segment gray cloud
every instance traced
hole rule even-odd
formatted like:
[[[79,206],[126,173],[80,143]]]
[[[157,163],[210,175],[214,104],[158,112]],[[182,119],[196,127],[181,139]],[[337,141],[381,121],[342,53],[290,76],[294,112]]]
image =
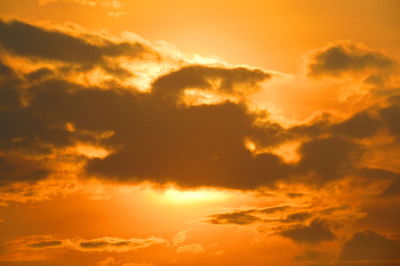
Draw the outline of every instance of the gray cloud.
[[[70,34],[59,31],[49,30],[20,21],[16,20],[8,22],[0,20],[0,48],[12,54],[32,59],[55,61],[72,64],[82,69],[93,68],[100,65],[106,71],[114,75],[131,75],[128,71],[116,65],[114,66],[105,60],[108,57],[124,56],[140,58],[146,55],[152,55],[155,59],[158,55],[154,51],[140,43],[118,42],[114,42],[101,37],[97,36],[98,44],[92,43],[82,37],[77,37]]]
[[[0,182],[0,186],[6,185],[11,183],[22,182],[34,182],[42,179],[47,177],[52,170],[47,166],[40,160],[32,159],[31,158],[17,155],[0,155],[0,175],[1,177]]]
[[[55,247],[59,247],[63,245],[63,242],[58,240],[50,240],[48,241],[41,241],[32,243],[28,245],[31,248],[46,248]]]
[[[102,238],[85,241],[81,241],[79,244],[79,248],[75,248],[82,251],[102,251],[117,252],[121,252],[133,250],[150,247],[151,246],[165,243],[165,239],[151,237],[146,239],[127,239],[111,238],[106,237]]]
[[[108,130],[114,132],[114,136],[100,143],[111,148],[120,147],[116,152],[106,158],[90,161],[87,168],[88,172],[112,180],[127,182],[139,182],[149,180],[159,183],[174,182],[183,186],[219,186],[241,188],[253,188],[258,186],[271,184],[288,174],[288,168],[279,157],[270,153],[260,154],[254,157],[243,145],[244,137],[255,138],[258,142],[271,144],[281,141],[281,137],[269,133],[281,130],[275,125],[255,126],[254,122],[258,115],[250,112],[245,105],[226,102],[220,104],[182,107],[151,94],[134,92],[116,88],[108,90],[97,88],[86,88],[79,85],[50,78],[41,81],[41,77],[51,75],[48,69],[42,69],[28,77],[40,80],[34,84],[29,88],[29,106],[24,106],[16,102],[15,97],[20,97],[18,88],[14,88],[8,92],[10,99],[0,111],[0,121],[7,126],[0,134],[0,145],[8,149],[20,149],[50,152],[51,145],[63,147],[73,144],[75,140],[97,141],[87,135],[79,133],[83,131],[103,132]],[[74,132],[66,131],[65,123],[71,123],[78,129]]]
[[[7,153],[28,154],[32,157],[51,154],[54,149],[73,146],[77,142],[87,142],[108,148],[114,152],[103,158],[85,159],[85,174],[107,181],[130,183],[138,183],[146,181],[163,185],[173,183],[183,187],[221,187],[248,190],[267,186],[272,188],[279,182],[307,182],[321,186],[359,171],[359,162],[366,149],[359,140],[375,136],[385,127],[392,135],[397,136],[397,118],[398,106],[394,103],[373,113],[367,110],[356,114],[345,121],[333,123],[326,116],[318,120],[286,129],[278,123],[270,122],[264,113],[258,113],[249,109],[245,102],[234,102],[228,101],[211,104],[193,105],[182,105],[177,102],[185,89],[215,90],[225,94],[245,94],[257,88],[262,81],[271,78],[271,74],[261,70],[242,67],[206,66],[197,65],[185,66],[156,78],[150,92],[132,91],[115,84],[105,89],[101,87],[89,87],[62,80],[49,68],[40,68],[23,75],[18,75],[3,62],[0,66],[0,123],[4,125],[0,135],[0,147]],[[135,54],[130,44],[116,43],[105,40],[95,45],[83,39],[60,32],[47,30],[21,22],[0,22],[0,28],[8,38],[0,39],[4,49],[21,56],[78,64],[96,65],[107,57]],[[296,163],[285,163],[281,157],[267,150],[289,141],[302,141],[299,150],[300,160]],[[253,141],[262,152],[254,154],[245,147],[244,141],[248,139]],[[48,176],[45,170],[42,175],[32,175],[31,180],[39,180]],[[109,138],[96,137],[105,132],[112,132]],[[5,179],[20,181],[29,179],[21,177]],[[67,130],[66,123],[72,124],[76,130]],[[42,39],[48,40],[46,51]],[[31,47],[26,46],[32,38]],[[84,52],[93,48],[92,52]]]
[[[380,110],[380,114],[384,122],[391,133],[399,140],[400,140],[400,104],[393,104],[389,106]]]
[[[380,194],[380,196],[385,197],[395,196],[400,194],[400,173],[392,171],[386,169],[376,168],[367,168],[367,167],[359,170],[357,174],[359,176],[374,180],[381,180],[385,179],[391,182],[389,184]]]
[[[378,130],[382,128],[382,124],[377,117],[373,117],[367,112],[360,112],[355,114],[355,115],[344,121],[332,126],[331,129],[333,134],[335,134],[355,138],[366,138],[371,137],[376,134]]]
[[[384,71],[392,69],[396,64],[396,62],[387,56],[381,53],[375,51],[371,51],[351,43],[341,42],[332,45],[324,49],[317,51],[313,56],[308,66],[308,74],[314,77],[325,76],[339,76],[345,73],[363,71],[369,69],[376,69]]]
[[[76,238],[66,239],[60,239],[38,236],[30,236],[32,237],[21,238],[14,241],[12,245],[7,245],[8,243],[6,240],[6,248],[19,248],[23,250],[27,248],[30,249],[42,249],[59,248],[70,249],[85,252],[91,252],[95,251],[102,252],[125,252],[150,247],[156,245],[166,244],[166,240],[157,237],[141,238],[129,238],[129,239],[110,237],[102,237],[88,240]]]
[[[271,75],[259,69],[250,69],[242,67],[231,68],[217,67],[213,67],[201,65],[194,65],[184,67],[160,77],[153,83],[153,93],[162,97],[177,97],[184,89],[191,88],[203,89],[208,90],[213,89],[213,82],[218,84],[215,89],[221,92],[233,94],[244,94],[249,91],[251,92],[257,89],[257,84],[262,81],[271,78]]]
[[[340,254],[339,259],[341,261],[347,262],[356,261],[354,262],[360,261],[364,263],[372,262],[381,265],[394,265],[394,261],[400,262],[400,241],[394,240],[386,237],[382,235],[376,233],[372,231],[367,231],[363,232],[359,232],[353,235],[353,237],[345,243]]]
[[[277,219],[266,219],[260,216],[266,215],[270,215],[276,213],[282,212],[291,208],[288,206],[273,206],[275,207],[257,208],[245,210],[237,210],[232,212],[220,213],[215,214],[208,216],[207,222],[214,224],[230,224],[243,225],[247,225],[259,222],[263,223],[265,222],[275,221],[277,222],[281,220]]]
[[[262,221],[262,219],[256,216],[254,216],[245,211],[236,211],[238,212],[226,213],[212,215],[208,221],[209,222],[213,224],[227,224],[246,225],[251,224]]]
[[[278,234],[282,236],[290,239],[298,243],[315,244],[319,243],[323,241],[331,241],[337,238],[329,228],[328,224],[322,220],[315,219],[308,225],[297,225],[290,227],[282,229]]]
[[[284,221],[285,222],[301,222],[313,216],[312,215],[312,214],[308,212],[297,212],[295,213],[289,214]]]
[[[356,168],[356,165],[362,154],[362,146],[354,142],[344,138],[336,137],[329,137],[325,138],[319,138],[313,139],[303,144],[300,148],[301,159],[299,163],[300,168],[314,176],[314,182],[320,182],[324,183],[350,173]]]

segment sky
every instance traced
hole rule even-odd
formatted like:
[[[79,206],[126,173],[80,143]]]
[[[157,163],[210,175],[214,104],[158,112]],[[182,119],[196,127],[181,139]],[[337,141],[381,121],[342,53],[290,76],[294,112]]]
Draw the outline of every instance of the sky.
[[[237,265],[400,265],[400,49],[400,2],[396,0],[285,0],[281,1],[255,0],[147,0],[1,0],[0,8],[0,266],[102,266]]]

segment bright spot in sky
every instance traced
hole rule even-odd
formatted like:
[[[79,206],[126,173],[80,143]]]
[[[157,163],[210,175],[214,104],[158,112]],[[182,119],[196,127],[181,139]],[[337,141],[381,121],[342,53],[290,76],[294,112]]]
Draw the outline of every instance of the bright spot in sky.
[[[222,191],[210,190],[200,189],[202,190],[179,190],[174,188],[170,188],[163,191],[160,195],[162,200],[172,203],[177,204],[181,204],[198,203],[203,202],[220,201],[228,199],[229,196],[228,193]]]

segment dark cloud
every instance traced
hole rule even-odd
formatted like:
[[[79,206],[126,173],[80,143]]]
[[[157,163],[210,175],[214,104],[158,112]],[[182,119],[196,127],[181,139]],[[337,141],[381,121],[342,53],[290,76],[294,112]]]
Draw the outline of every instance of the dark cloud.
[[[31,248],[46,248],[55,247],[59,247],[63,245],[63,242],[58,240],[50,240],[48,241],[41,241],[29,244],[28,246]]]
[[[282,230],[278,233],[282,236],[290,239],[298,243],[315,244],[319,243],[323,241],[330,241],[336,238],[334,234],[330,229],[326,221],[315,219],[308,225],[295,225],[291,227],[286,228]]]
[[[224,103],[213,105],[182,107],[149,94],[134,93],[121,90],[86,89],[64,82],[50,80],[34,86],[31,90],[35,92],[31,98],[29,111],[48,122],[73,123],[77,129],[96,131],[112,130],[115,134],[104,144],[113,147],[120,147],[118,151],[103,159],[91,160],[87,168],[90,174],[100,175],[110,180],[129,182],[138,182],[148,180],[160,183],[174,182],[184,186],[225,186],[239,188],[249,188],[272,183],[288,174],[288,169],[278,156],[268,153],[260,154],[254,157],[243,145],[244,137],[257,138],[265,137],[264,143],[268,138],[268,128],[258,127],[253,124],[257,116],[249,112],[244,104]]]
[[[344,262],[355,261],[355,262],[360,261],[367,263],[370,261],[376,263],[380,265],[392,265],[393,261],[400,262],[400,241],[394,240],[386,237],[382,235],[376,233],[372,231],[367,231],[363,232],[359,232],[353,235],[353,237],[345,243],[340,254],[339,259]]]
[[[287,210],[291,208],[290,206],[285,205],[283,206],[270,207],[259,209],[254,209],[253,212],[256,212],[266,214],[270,214],[282,211]]]
[[[266,219],[260,216],[268,215],[284,211],[290,208],[289,206],[274,206],[276,207],[259,208],[244,210],[239,210],[231,212],[221,213],[210,215],[206,221],[213,224],[230,224],[243,225],[247,225],[259,222],[263,222],[280,221],[277,219]]]
[[[138,244],[130,241],[118,241],[114,242],[106,241],[97,241],[93,240],[95,241],[91,241],[81,242],[79,245],[80,247],[86,249],[95,249],[109,247],[125,247],[134,246]]]
[[[380,116],[382,117],[383,121],[392,135],[394,135],[399,141],[400,139],[400,104],[394,104],[380,110]]]
[[[167,244],[166,239],[154,237],[144,238],[129,238],[103,237],[92,239],[81,239],[77,238],[61,239],[46,236],[34,235],[32,236],[23,236],[12,239],[7,238],[2,240],[2,246],[0,246],[0,255],[12,254],[32,254],[33,251],[38,251],[43,252],[53,248],[73,250],[83,252],[126,252],[150,247],[158,245],[163,245]]]
[[[282,221],[286,222],[300,222],[304,221],[309,218],[312,217],[312,214],[307,212],[296,212],[298,213],[293,213],[288,215],[285,220]]]
[[[265,153],[254,156],[243,145],[244,137],[257,137],[261,129],[254,126],[254,116],[250,114],[244,105],[227,102],[215,105],[206,105],[187,107],[178,107],[169,103],[156,101],[150,99],[143,102],[137,102],[134,112],[130,112],[128,121],[132,121],[131,128],[127,127],[129,139],[126,145],[117,152],[103,159],[94,159],[89,163],[88,168],[89,173],[103,176],[112,180],[129,181],[151,180],[160,183],[173,182],[185,187],[206,186],[226,187],[248,189],[271,184],[289,174],[289,170],[279,157],[270,153]]]
[[[203,89],[208,90],[213,89],[213,84],[217,84],[215,89],[221,92],[233,94],[242,94],[257,89],[257,84],[262,81],[271,78],[271,75],[259,69],[250,69],[242,67],[231,68],[219,67],[213,67],[201,65],[193,65],[184,67],[160,77],[153,83],[153,93],[162,97],[177,97],[185,89],[190,88]]]
[[[15,74],[13,70],[2,62],[0,60],[0,76],[3,77],[7,77],[9,78]]]
[[[394,196],[400,194],[400,173],[392,171],[386,169],[376,168],[363,168],[358,171],[357,175],[361,177],[363,177],[374,180],[383,180],[385,179],[390,181],[390,183],[379,195],[385,197],[390,196]]]
[[[34,182],[42,179],[47,177],[52,170],[47,166],[40,160],[33,159],[26,157],[15,155],[9,155],[5,156],[0,154],[0,186],[6,185],[11,183],[20,182]]]
[[[20,99],[21,98],[20,91],[17,87],[9,84],[0,85],[0,94],[4,94],[5,96],[0,103],[0,124],[2,125],[2,129],[0,132],[0,147],[5,150],[20,149],[28,150],[35,153],[48,150],[49,148],[46,144],[50,143],[56,146],[65,146],[71,144],[72,142],[71,134],[65,129],[63,122],[58,119],[47,119],[48,114],[43,114],[43,116],[31,108],[22,105]],[[36,87],[31,89],[37,89]]]
[[[380,194],[383,196],[389,196],[400,195],[400,174],[398,174],[398,178],[393,181],[389,186],[385,188],[383,192]]]
[[[295,193],[291,192],[293,193],[287,193],[287,196],[291,198],[300,198],[304,196],[306,194],[300,193]]]
[[[358,144],[347,139],[336,137],[328,137],[326,138],[321,138],[313,139],[303,144],[300,148],[301,159],[299,163],[299,168],[311,174],[313,178],[313,182],[320,182],[324,183],[334,179],[342,177],[352,172],[356,167],[356,165],[362,154],[362,147]]]
[[[333,134],[335,134],[355,138],[366,138],[371,137],[377,133],[380,128],[382,128],[381,121],[380,123],[379,118],[372,117],[368,112],[364,111],[365,112],[360,112],[355,114],[355,115],[344,121],[332,126],[331,129]]]
[[[275,207],[259,208],[244,210],[239,210],[231,212],[221,213],[210,215],[206,221],[213,224],[228,224],[243,225],[247,225],[255,223],[268,223],[272,222],[279,223],[298,223],[303,222],[313,216],[313,214],[309,212],[296,212],[290,213],[286,217],[281,214],[284,212],[288,213],[288,210],[292,208],[288,206],[277,206]],[[274,213],[278,213],[282,218],[275,217],[271,219],[267,217]]]
[[[173,182],[183,186],[217,186],[247,189],[265,185],[270,185],[289,174],[289,169],[277,155],[266,153],[253,156],[243,144],[245,137],[251,138],[260,143],[272,144],[281,141],[279,135],[269,133],[279,131],[279,126],[266,124],[256,127],[257,114],[249,112],[245,104],[226,102],[220,104],[195,106],[179,106],[154,94],[131,92],[121,89],[86,88],[79,85],[50,78],[35,83],[28,89],[29,105],[13,104],[11,110],[1,110],[0,121],[7,126],[0,134],[0,145],[8,149],[46,149],[52,146],[64,147],[73,144],[76,140],[97,141],[89,136],[80,134],[83,130],[98,133],[111,130],[115,135],[99,144],[118,150],[106,158],[90,160],[87,169],[89,173],[111,180],[126,182],[152,181],[160,184]],[[30,74],[30,79],[40,79],[44,75],[50,75],[49,70],[43,69]],[[65,123],[72,123],[77,129],[74,133],[66,130]],[[12,90],[18,95],[18,89]]]
[[[293,177],[310,176],[309,182],[324,184],[350,174],[356,169],[363,150],[362,146],[352,139],[375,135],[378,122],[366,112],[358,114],[342,123],[331,124],[326,120],[319,120],[309,125],[285,129],[278,124],[269,122],[255,123],[265,115],[250,111],[244,103],[223,102],[219,104],[187,106],[177,104],[176,99],[181,92],[179,88],[171,91],[176,97],[159,97],[162,84],[167,75],[155,82],[157,88],[150,93],[141,93],[116,87],[107,90],[97,87],[87,87],[55,79],[50,69],[40,69],[27,75],[27,80],[36,80],[25,92],[29,97],[28,105],[21,105],[18,86],[2,86],[1,91],[7,96],[0,111],[0,121],[6,126],[0,134],[0,146],[7,150],[28,150],[42,153],[51,152],[51,147],[66,147],[72,145],[77,141],[85,141],[110,148],[115,152],[104,158],[90,159],[86,167],[87,174],[110,181],[133,183],[148,181],[160,184],[174,183],[183,187],[195,187],[208,186],[247,189],[253,189],[265,186],[272,186],[277,182]],[[244,139],[251,139],[259,148],[272,147],[297,138],[308,138],[298,149],[302,159],[296,164],[285,163],[279,156],[269,152],[253,154],[244,145]],[[106,139],[99,140],[96,135],[106,131],[113,132],[112,136]],[[68,131],[65,126],[68,122],[75,126],[76,131]],[[305,179],[297,179],[297,183]],[[178,82],[176,87],[182,86]]]
[[[53,60],[65,62],[85,64],[94,64],[102,62],[104,56],[114,56],[127,55],[134,56],[146,50],[141,44],[119,43],[114,43],[104,40],[102,45],[94,45],[81,38],[75,37],[62,32],[48,30],[19,21],[14,21],[8,22],[0,21],[0,42],[3,48],[15,54],[23,56]]]
[[[31,72],[25,75],[27,80],[32,82],[33,81],[43,80],[45,78],[53,75],[53,71],[45,67],[38,69]]]
[[[393,135],[397,134],[397,105],[393,104],[373,114],[367,111],[361,112],[342,122],[332,123],[327,115],[308,124],[285,128],[277,123],[270,122],[267,115],[250,110],[244,101],[234,102],[228,101],[211,104],[183,105],[178,103],[185,89],[215,90],[219,93],[241,95],[256,89],[261,81],[271,78],[271,74],[261,70],[242,67],[209,66],[197,65],[185,66],[157,78],[152,84],[151,91],[145,93],[114,85],[107,89],[100,87],[87,87],[62,80],[49,68],[40,68],[22,75],[15,75],[13,69],[1,63],[0,74],[3,78],[0,85],[0,122],[3,126],[0,135],[0,146],[5,152],[16,153],[50,155],[54,149],[72,146],[79,141],[106,147],[113,152],[104,158],[86,159],[85,174],[107,181],[130,183],[150,182],[163,185],[173,183],[182,187],[221,187],[247,190],[263,187],[273,187],[280,181],[305,182],[322,185],[357,172],[364,148],[358,139],[372,137],[385,125]],[[101,39],[98,44],[65,33],[47,30],[18,21],[0,23],[0,29],[4,35],[0,38],[3,48],[21,56],[78,64],[94,65],[103,64],[105,58],[138,53],[131,44],[117,43]],[[288,141],[302,141],[299,150],[300,160],[296,163],[287,163],[269,149]],[[243,143],[247,140],[254,142],[259,150],[265,150],[256,154],[248,150]],[[40,171],[30,180],[39,180],[46,177],[49,173]],[[98,137],[105,132],[110,132],[108,139]],[[68,130],[66,124],[73,125],[75,130]],[[14,180],[29,180],[26,178],[17,178]],[[104,67],[113,69],[113,64]]]
[[[363,71],[367,69],[389,70],[396,65],[395,61],[385,55],[378,52],[368,50],[364,48],[351,43],[341,42],[342,43],[337,43],[315,53],[312,58],[308,66],[308,73],[310,76],[317,77],[325,75],[330,76],[339,76],[345,73]]]
[[[81,241],[79,244],[79,248],[73,247],[81,251],[100,251],[117,252],[121,252],[139,249],[149,247],[155,245],[162,244],[166,243],[164,239],[151,237],[152,238],[136,239],[125,239],[105,237],[103,238],[96,239],[85,241]]]
[[[243,211],[236,211],[238,212],[227,213],[212,215],[208,221],[209,222],[213,224],[227,224],[246,225],[251,224],[262,221],[263,220],[258,217],[247,213],[249,212]]]
[[[100,66],[106,71],[114,75],[126,75],[130,73],[118,66],[112,66],[106,60],[107,57],[115,57],[120,56],[137,57],[139,58],[145,55],[152,55],[157,56],[154,51],[140,43],[115,42],[96,36],[97,44],[92,43],[82,37],[77,37],[61,31],[49,30],[22,22],[17,20],[6,22],[0,20],[0,47],[6,51],[15,55],[35,59],[55,61],[72,64],[84,69]]]
[[[109,243],[105,241],[89,241],[87,242],[82,242],[78,245],[80,245],[80,247],[85,248],[101,248],[109,245],[111,243]]]

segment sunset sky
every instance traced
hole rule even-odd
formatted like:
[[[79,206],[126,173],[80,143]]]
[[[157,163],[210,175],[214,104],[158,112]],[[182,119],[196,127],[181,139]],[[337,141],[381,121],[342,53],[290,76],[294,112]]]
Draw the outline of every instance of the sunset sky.
[[[283,265],[400,265],[400,0],[142,0],[0,0],[0,266],[52,266]]]

